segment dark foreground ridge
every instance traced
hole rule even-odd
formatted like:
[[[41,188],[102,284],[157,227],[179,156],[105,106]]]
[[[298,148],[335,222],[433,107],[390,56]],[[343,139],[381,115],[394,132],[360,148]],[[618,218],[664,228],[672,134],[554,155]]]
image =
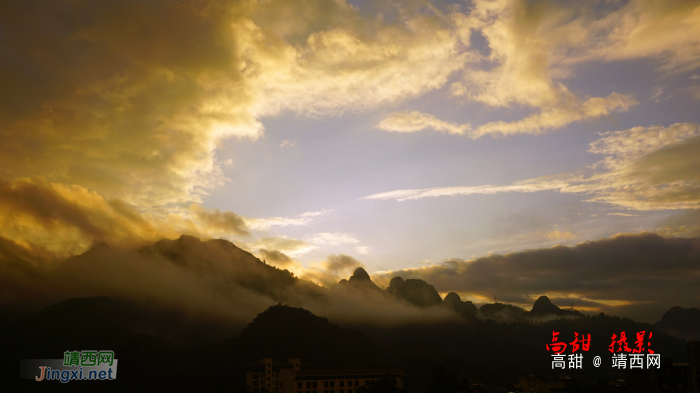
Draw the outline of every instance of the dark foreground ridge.
[[[223,347],[232,353],[243,354],[240,360],[267,358],[280,359],[301,358],[317,369],[370,368],[384,367],[388,365],[386,356],[360,331],[341,327],[304,309],[283,305],[273,306],[260,314],[235,338],[224,343]]]
[[[16,321],[3,329],[3,337],[13,337],[4,342],[3,379],[20,390],[45,389],[52,381],[38,382],[17,379],[19,358],[61,358],[63,351],[94,348],[114,350],[119,361],[119,378],[113,381],[73,382],[66,385],[72,392],[98,388],[102,391],[208,390],[244,391],[241,364],[265,358],[281,359],[302,358],[311,369],[353,369],[397,367],[404,371],[404,387],[410,391],[420,391],[430,384],[436,369],[443,365],[456,372],[454,379],[468,379],[477,385],[495,388],[513,383],[518,376],[531,374],[546,375],[551,373],[549,353],[543,348],[551,339],[551,331],[560,331],[565,342],[572,340],[573,332],[590,333],[593,338],[589,356],[609,357],[608,348],[610,332],[652,330],[653,326],[626,319],[602,315],[570,319],[560,319],[538,324],[524,322],[498,323],[492,320],[468,322],[444,322],[436,324],[405,325],[384,328],[368,326],[360,330],[344,328],[301,308],[279,305],[273,306],[261,313],[236,336],[218,343],[180,350],[165,338],[139,333],[143,326],[156,324],[163,315],[123,299],[99,297],[67,300]],[[687,361],[685,342],[659,331],[652,340],[656,351],[679,362]],[[615,380],[625,376],[610,370],[589,367],[571,376],[592,380]]]

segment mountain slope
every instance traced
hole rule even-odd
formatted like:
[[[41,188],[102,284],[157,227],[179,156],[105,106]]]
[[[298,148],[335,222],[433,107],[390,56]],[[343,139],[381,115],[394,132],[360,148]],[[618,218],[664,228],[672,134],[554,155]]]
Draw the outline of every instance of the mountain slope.
[[[330,322],[325,318],[319,317],[304,309],[282,305],[271,307],[259,315],[234,339],[228,341],[224,346],[228,352],[234,354],[242,360],[256,360],[262,358],[272,358],[276,360],[285,360],[291,358],[298,358],[315,368],[356,368],[377,367],[385,364],[386,358],[368,338],[358,331],[344,328]]]
[[[450,292],[445,297],[442,302],[442,306],[452,310],[459,315],[466,319],[475,319],[478,310],[475,305],[470,301],[462,301],[459,295],[454,292]]]
[[[684,308],[678,306],[670,308],[662,317],[662,320],[656,323],[655,326],[671,334],[689,341],[695,341],[700,340],[700,310],[696,308]]]

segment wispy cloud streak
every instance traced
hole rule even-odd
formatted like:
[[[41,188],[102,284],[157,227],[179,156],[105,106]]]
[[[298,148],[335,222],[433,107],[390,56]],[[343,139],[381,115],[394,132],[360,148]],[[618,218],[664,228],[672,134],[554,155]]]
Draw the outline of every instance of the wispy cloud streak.
[[[639,127],[621,131],[601,133],[600,138],[590,144],[588,152],[607,155],[592,168],[585,168],[577,173],[564,173],[553,176],[531,179],[504,186],[493,185],[442,187],[388,191],[365,196],[363,200],[414,200],[434,197],[483,194],[512,193],[527,193],[543,191],[552,191],[587,195],[587,201],[608,203],[632,210],[656,210],[700,208],[700,178],[696,169],[700,166],[700,129],[696,123],[681,123],[666,127],[657,126]]]

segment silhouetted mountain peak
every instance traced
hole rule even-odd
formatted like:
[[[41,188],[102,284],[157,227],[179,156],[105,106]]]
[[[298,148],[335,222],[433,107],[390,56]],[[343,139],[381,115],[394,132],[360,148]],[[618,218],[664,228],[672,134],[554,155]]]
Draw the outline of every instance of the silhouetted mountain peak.
[[[201,239],[198,238],[194,236],[182,234],[179,238],[174,241],[177,243],[183,245],[193,245],[202,243]]]
[[[210,266],[224,263],[229,263],[255,265],[262,262],[250,253],[241,249],[234,244],[227,240],[221,239],[215,239],[203,241],[196,237],[187,235],[182,235],[177,239],[173,240],[169,239],[162,239],[152,244],[139,249],[139,253],[148,257],[156,256],[165,258],[178,265],[185,265],[191,267],[197,267]]]
[[[69,257],[60,263],[54,272],[60,275],[69,274],[89,274],[86,272],[94,272],[121,261],[119,257],[119,253],[111,249],[106,243],[100,242],[95,245],[87,251],[82,254]]]
[[[426,307],[440,304],[443,300],[433,286],[422,280],[416,279],[412,279],[404,280],[400,277],[394,277],[386,291],[413,304],[419,306]]]
[[[345,286],[349,285],[355,288],[364,289],[368,288],[372,290],[381,291],[379,287],[374,284],[369,275],[363,267],[357,267],[354,272],[352,276],[347,280],[344,279],[339,282],[339,284]]]
[[[259,328],[264,325],[269,325],[271,327],[283,319],[288,323],[292,325],[304,326],[309,327],[310,325],[323,324],[321,325],[331,324],[327,318],[315,315],[312,312],[300,307],[295,307],[287,305],[273,305],[264,311],[258,314],[248,326],[248,328]]]
[[[457,293],[453,292],[449,292],[443,300],[443,303],[448,304],[458,304],[462,302],[460,297]]]
[[[216,276],[218,280],[226,282],[230,285],[239,285],[247,289],[266,295],[275,300],[280,301],[291,291],[298,294],[302,293],[317,298],[324,296],[321,288],[311,282],[300,280],[287,270],[279,269],[263,262],[252,254],[238,247],[230,241],[223,239],[214,239],[203,241],[193,236],[183,235],[176,240],[164,239],[147,246],[140,248],[137,252],[143,257],[149,259],[164,259],[176,265],[202,276]]]
[[[350,278],[350,281],[371,281],[371,279],[369,275],[364,268],[360,267],[357,267]]]
[[[696,308],[684,308],[677,306],[670,308],[663,316],[662,320],[656,323],[656,326],[672,334],[690,341],[700,340],[700,310]]]
[[[557,306],[553,304],[547,296],[540,296],[534,303],[531,312],[533,314],[559,314],[562,310]]]
[[[700,310],[696,308],[684,308],[676,306],[668,310],[662,317],[661,322],[665,325],[676,328],[683,327],[689,328],[689,327],[693,326],[697,328],[700,327]]]
[[[277,305],[269,308],[260,314],[242,331],[238,337],[230,341],[231,349],[250,360],[268,357],[275,359],[299,358],[312,364],[319,368],[376,366],[375,362],[384,362],[384,356],[368,338],[358,331],[344,328],[332,323],[328,319],[315,315],[306,309],[282,305]]]
[[[178,241],[189,242],[202,242],[200,241],[202,240],[197,237],[190,235],[185,234],[181,234],[179,238],[177,239]]]
[[[667,323],[685,320],[687,319],[700,321],[700,310],[696,308],[684,308],[679,306],[675,306],[668,310],[662,317],[662,321]]]
[[[454,292],[451,292],[446,295],[442,302],[442,305],[447,308],[452,310],[459,315],[465,318],[470,319],[474,319],[471,317],[475,317],[478,311],[475,305],[470,301],[465,301],[463,302],[458,294]]]

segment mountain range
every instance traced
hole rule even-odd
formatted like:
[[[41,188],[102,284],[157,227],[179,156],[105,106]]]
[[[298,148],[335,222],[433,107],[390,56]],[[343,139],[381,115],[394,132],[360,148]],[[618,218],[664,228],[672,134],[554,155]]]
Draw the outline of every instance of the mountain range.
[[[66,259],[56,268],[48,269],[27,260],[0,241],[0,298],[3,302],[0,317],[3,346],[3,378],[15,378],[18,358],[60,358],[65,350],[114,349],[120,360],[120,377],[114,389],[160,387],[173,374],[178,376],[171,389],[186,387],[236,390],[241,388],[240,378],[221,379],[218,375],[235,374],[239,364],[267,357],[282,360],[298,356],[310,368],[351,368],[397,366],[405,371],[405,387],[416,392],[428,384],[432,370],[443,364],[468,379],[494,387],[525,373],[550,373],[550,359],[544,345],[551,342],[553,331],[561,332],[561,339],[571,341],[575,332],[592,335],[591,355],[609,356],[607,349],[612,334],[627,331],[629,336],[638,331],[654,331],[654,350],[682,362],[686,356],[683,338],[697,338],[700,310],[672,307],[655,326],[605,314],[587,315],[558,307],[545,296],[538,297],[530,311],[504,303],[483,304],[480,308],[451,291],[442,299],[435,287],[422,280],[394,277],[386,289],[379,288],[363,268],[356,268],[352,275],[329,289],[299,278],[287,270],[271,266],[225,240],[204,241],[184,235],[177,240],[163,240],[135,250],[114,250],[101,243],[84,254]],[[577,374],[593,378],[619,378],[613,370],[589,368]],[[30,389],[36,385],[21,385]]]

